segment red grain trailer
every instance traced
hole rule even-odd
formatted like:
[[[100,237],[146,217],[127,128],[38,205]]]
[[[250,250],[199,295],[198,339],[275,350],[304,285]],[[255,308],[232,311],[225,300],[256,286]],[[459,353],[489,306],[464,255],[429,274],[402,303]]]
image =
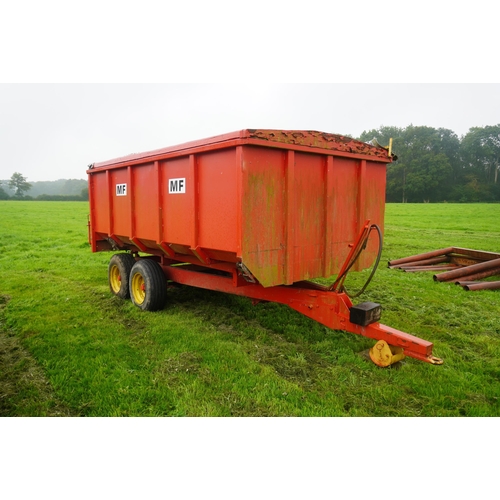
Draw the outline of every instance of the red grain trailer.
[[[145,310],[162,309],[166,299],[167,280],[183,284],[245,296],[257,301],[272,301],[285,304],[332,329],[341,329],[379,340],[371,354],[377,365],[386,366],[406,355],[435,364],[443,362],[433,356],[431,343],[379,323],[380,305],[369,302],[354,306],[341,285],[348,271],[366,269],[380,256],[385,203],[386,164],[393,160],[390,151],[342,136],[314,131],[243,130],[237,132],[90,165],[87,171],[90,197],[89,240],[93,251],[122,251],[111,258],[108,273],[111,292],[123,298],[131,297],[135,305]],[[309,280],[337,275],[336,281],[328,288]],[[379,237],[370,237],[375,229]]]

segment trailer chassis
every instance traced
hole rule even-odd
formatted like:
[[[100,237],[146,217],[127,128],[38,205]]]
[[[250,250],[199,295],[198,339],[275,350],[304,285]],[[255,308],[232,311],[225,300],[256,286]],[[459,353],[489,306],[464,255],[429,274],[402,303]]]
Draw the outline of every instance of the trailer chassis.
[[[433,344],[427,341],[372,320],[380,317],[378,304],[367,302],[354,306],[346,293],[330,290],[326,287],[309,281],[296,282],[292,285],[283,285],[266,288],[259,284],[247,281],[239,269],[228,264],[216,265],[218,273],[211,272],[207,267],[196,264],[183,264],[167,259],[162,259],[161,266],[167,279],[175,283],[247,297],[255,303],[266,301],[281,303],[333,330],[341,330],[367,337],[379,341],[370,351],[371,361],[380,366],[387,366],[396,362],[407,356],[433,364],[443,364],[442,360],[432,355]]]
[[[380,247],[378,258],[373,267],[371,279],[379,261],[382,245],[381,230],[367,220],[345,261],[334,283],[327,287],[310,281],[299,281],[290,285],[262,286],[240,260],[233,262],[213,262],[197,249],[193,249],[192,255],[178,255],[168,244],[158,244],[162,252],[154,255],[139,256],[140,244],[124,254],[116,254],[120,261],[111,262],[109,269],[110,289],[117,295],[124,297],[129,294],[134,303],[145,310],[155,310],[162,307],[166,287],[161,273],[171,282],[250,298],[254,304],[261,302],[274,302],[283,304],[333,330],[341,330],[377,340],[375,346],[370,349],[370,357],[375,364],[382,367],[392,365],[407,356],[439,366],[444,361],[432,355],[433,343],[380,323],[381,305],[373,302],[363,302],[357,305],[353,304],[343,285],[346,275],[366,246],[372,229],[377,229]]]

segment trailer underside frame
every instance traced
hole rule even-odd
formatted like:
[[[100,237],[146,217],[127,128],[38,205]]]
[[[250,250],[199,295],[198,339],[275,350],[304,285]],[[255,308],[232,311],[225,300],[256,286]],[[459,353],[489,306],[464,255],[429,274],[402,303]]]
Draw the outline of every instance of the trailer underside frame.
[[[350,318],[353,305],[349,297],[343,292],[329,291],[327,287],[308,281],[298,282],[288,286],[277,286],[266,288],[259,284],[246,281],[239,270],[227,268],[225,273],[215,273],[202,266],[190,264],[180,265],[174,261],[168,263],[164,262],[162,268],[168,280],[181,284],[250,298],[255,303],[262,301],[275,302],[283,304],[333,330],[341,330],[360,335],[380,341],[384,341],[389,345],[403,349],[404,355],[426,362],[434,364],[442,364],[442,360],[432,355],[433,344],[417,337],[382,324],[378,322],[374,322],[365,326],[353,323]]]

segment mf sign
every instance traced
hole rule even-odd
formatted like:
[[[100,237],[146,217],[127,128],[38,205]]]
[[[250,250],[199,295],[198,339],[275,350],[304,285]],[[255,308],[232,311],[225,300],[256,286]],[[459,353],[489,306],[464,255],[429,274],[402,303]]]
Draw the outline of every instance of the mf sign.
[[[127,194],[127,184],[116,184],[116,196],[126,196]]]
[[[169,187],[169,193],[172,194],[184,194],[186,191],[186,179],[184,178],[177,178],[173,179],[169,179],[168,183]]]

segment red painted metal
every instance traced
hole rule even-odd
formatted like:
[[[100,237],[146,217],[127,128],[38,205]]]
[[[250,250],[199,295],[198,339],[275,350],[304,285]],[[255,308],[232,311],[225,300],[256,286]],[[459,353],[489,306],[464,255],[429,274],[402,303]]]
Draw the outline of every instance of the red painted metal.
[[[387,151],[343,136],[310,131],[245,130],[234,133],[94,164],[88,171],[91,215],[91,242],[93,251],[108,250],[115,248],[158,255],[166,254],[183,262],[186,256],[194,256],[203,262],[242,262],[263,286],[290,284],[300,280],[332,276],[338,272],[367,219],[383,229],[385,181],[385,164],[392,160]],[[360,270],[370,267],[377,253],[377,242],[371,240],[353,269]]]
[[[328,289],[331,291],[335,291],[340,290],[345,280],[346,274],[350,266],[355,262],[356,256],[359,252],[361,248],[366,242],[371,230],[370,222],[368,219],[365,223],[360,234],[355,242],[350,246],[352,247],[344,263],[339,272],[336,280]]]
[[[278,286],[270,288],[265,288],[258,284],[240,283],[244,286],[235,287],[233,282],[239,278],[233,278],[199,272],[196,267],[186,266],[168,266],[165,270],[167,278],[177,283],[249,297],[256,301],[270,301],[284,304],[310,318],[334,330],[343,330],[377,340],[384,340],[390,345],[402,347],[406,356],[412,357],[423,361],[435,364],[442,364],[441,360],[432,355],[433,344],[417,337],[376,322],[366,326],[361,326],[350,322],[348,313],[353,304],[345,293],[329,291],[328,288],[311,282],[300,282],[290,286]]]
[[[117,249],[144,253],[159,262],[168,278],[179,283],[248,297],[255,302],[268,301],[283,303],[330,328],[346,330],[404,348],[406,355],[439,365],[442,360],[432,357],[432,343],[378,323],[362,326],[350,322],[351,301],[345,293],[315,284],[306,280],[334,275],[349,267],[360,246],[365,247],[351,269],[358,270],[370,267],[378,255],[379,241],[367,238],[373,226],[383,231],[385,200],[385,165],[393,160],[387,150],[337,135],[311,131],[245,130],[207,139],[94,164],[88,170],[90,205],[90,244],[93,252]]]

